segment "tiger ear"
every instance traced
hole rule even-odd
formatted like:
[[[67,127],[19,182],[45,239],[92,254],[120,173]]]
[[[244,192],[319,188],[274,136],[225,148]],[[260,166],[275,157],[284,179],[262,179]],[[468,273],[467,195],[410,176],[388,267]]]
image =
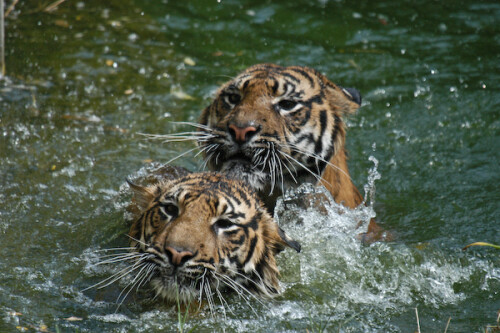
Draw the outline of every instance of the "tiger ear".
[[[362,102],[362,97],[360,93],[357,89],[353,88],[346,88],[340,87],[345,95],[351,100],[358,104],[360,107]]]
[[[327,78],[323,76],[323,82],[327,89],[329,93],[329,101],[332,106],[336,109],[340,111],[345,114],[351,114],[355,112],[361,105],[362,98],[360,93],[357,89],[353,88],[344,88],[333,83]]]
[[[278,228],[278,233],[280,237],[284,244],[292,248],[298,252],[299,254],[301,250],[301,246],[300,243],[294,240],[290,237],[279,227]]]
[[[132,183],[129,179],[125,179],[131,189],[133,193],[133,199],[142,211],[143,210],[147,209],[151,202],[154,200],[155,196],[155,192],[149,187],[145,187]]]

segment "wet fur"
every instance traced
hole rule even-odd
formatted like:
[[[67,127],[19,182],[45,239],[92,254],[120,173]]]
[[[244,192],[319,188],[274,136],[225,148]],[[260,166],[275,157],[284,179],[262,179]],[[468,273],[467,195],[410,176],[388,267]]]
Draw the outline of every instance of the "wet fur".
[[[218,173],[194,173],[177,179],[165,181],[145,187],[131,184],[136,204],[140,207],[140,216],[132,225],[129,233],[133,252],[143,254],[140,265],[151,267],[143,270],[149,274],[147,278],[155,290],[158,296],[174,302],[178,299],[186,303],[192,300],[207,300],[209,304],[213,304],[213,295],[222,296],[222,292],[227,289],[235,291],[241,295],[253,295],[272,297],[279,292],[279,273],[274,256],[288,246],[300,251],[300,245],[291,239],[282,231],[264,208],[253,190],[238,180],[228,178]],[[172,254],[183,256],[180,265]]]
[[[272,143],[276,149],[283,153],[277,157],[286,163],[282,168],[284,187],[298,185],[305,181],[320,180],[332,194],[336,201],[350,207],[358,206],[364,200],[352,182],[349,174],[345,149],[345,126],[343,117],[356,111],[359,107],[360,97],[356,102],[350,92],[334,84],[321,74],[311,68],[294,66],[285,67],[269,64],[263,64],[250,67],[220,88],[213,102],[202,112],[199,122],[213,131],[216,136],[212,139],[201,143],[202,147],[218,143],[218,155],[212,150],[207,154],[208,164],[211,169],[232,173],[239,172],[238,176],[249,180],[253,187],[264,193],[263,197],[273,194],[274,190],[280,190],[279,177],[275,177],[276,186],[271,190],[267,185],[273,181],[269,175],[262,175],[253,179],[243,170],[233,171],[232,155],[244,153],[250,159],[260,145],[264,147],[266,143]],[[227,129],[230,124],[241,126],[253,125],[261,128],[253,139],[238,148]],[[292,100],[303,105],[293,112],[279,110],[279,101]],[[241,98],[240,102],[234,105],[228,105],[224,98],[229,94],[239,94]]]
[[[277,198],[287,187],[299,185],[304,182],[319,182],[327,188],[337,202],[351,208],[358,206],[363,202],[363,198],[352,181],[349,173],[345,145],[346,132],[343,118],[357,110],[361,103],[361,96],[357,90],[350,88],[343,88],[333,83],[320,73],[313,69],[299,66],[283,67],[272,64],[260,64],[248,68],[233,79],[220,87],[213,102],[203,111],[199,119],[200,131],[210,135],[198,141],[210,169],[220,171],[244,180],[256,189],[270,211],[273,211]],[[363,237],[367,243],[382,237],[383,231],[371,220],[367,233]],[[251,137],[247,139],[241,134],[239,138],[232,133],[232,128],[241,129],[252,128]],[[292,110],[287,110],[294,102],[296,106]]]

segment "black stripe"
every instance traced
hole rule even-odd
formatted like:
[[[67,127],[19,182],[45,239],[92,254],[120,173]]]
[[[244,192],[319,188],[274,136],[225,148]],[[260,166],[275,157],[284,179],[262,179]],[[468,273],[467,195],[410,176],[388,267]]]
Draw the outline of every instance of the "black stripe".
[[[279,83],[278,82],[275,78],[271,78],[272,82],[272,85],[269,84],[269,81],[266,81],[266,84],[267,88],[271,90],[273,95],[275,95],[279,87]]]
[[[320,133],[319,137],[315,144],[315,154],[319,154],[322,152],[323,148],[322,138],[324,135],[327,125],[327,111],[325,110],[321,110],[319,115],[319,119]]]
[[[307,133],[309,134],[304,134],[300,135],[296,141],[293,143],[296,145],[300,143],[306,139],[307,139],[308,143],[314,142],[314,137],[312,133]]]
[[[307,100],[303,101],[301,101],[301,104],[310,108],[311,108],[313,103],[320,105],[323,105],[323,96],[320,94],[312,97]]]
[[[230,240],[231,243],[235,245],[242,245],[245,239],[245,235],[241,235],[241,237],[239,239],[235,240]]]
[[[300,83],[300,79],[299,79],[291,74],[289,73],[284,72],[279,74],[287,78],[288,78],[297,83]]]
[[[232,212],[228,214],[229,217],[233,219],[236,219],[245,217],[245,214],[243,213],[238,213]]]
[[[332,134],[331,142],[333,143],[335,142],[342,125],[342,121],[340,117],[338,115],[334,115],[334,117],[335,123],[333,127]],[[332,155],[335,153],[332,148]],[[333,146],[334,148],[334,145]]]
[[[277,69],[281,69],[282,67],[273,64],[267,63],[265,64],[260,64],[255,66],[250,70],[247,69],[247,72],[252,73],[262,71],[272,71]]]
[[[303,118],[301,122],[300,121],[300,126],[303,127],[308,122],[309,122],[311,115],[311,110],[308,108],[304,111],[300,113],[303,114]]]
[[[224,231],[223,230],[224,235],[229,236],[231,236],[237,234],[239,232],[240,232],[241,229],[234,229],[236,230]],[[244,236],[243,234],[242,237]]]
[[[327,111],[325,110],[321,110],[320,113],[319,117],[320,125],[320,136],[321,138],[324,134],[327,126]]]
[[[246,192],[242,190],[241,190],[239,191],[238,191],[242,199],[247,206],[250,206],[250,202],[251,202],[249,197],[248,197]]]
[[[321,175],[326,167],[327,163],[324,161],[318,161],[317,159],[317,167],[318,175]],[[328,161],[328,159],[324,159],[327,161]]]
[[[292,70],[300,74],[306,78],[309,82],[311,87],[315,88],[315,83],[313,79],[305,70],[298,68],[292,68]]]
[[[257,237],[255,237],[251,240],[248,253],[246,258],[243,263],[243,266],[250,261],[254,252],[257,242]]]
[[[285,85],[285,92],[288,92],[288,96],[291,96],[295,94],[296,89],[296,85],[288,81],[287,81]]]
[[[250,82],[250,80],[246,80],[243,84],[243,86],[241,90],[244,91],[248,86]]]
[[[257,230],[258,228],[258,221],[262,218],[262,214],[259,212],[251,219],[250,223],[247,224],[242,227],[245,227],[250,228],[254,230]]]

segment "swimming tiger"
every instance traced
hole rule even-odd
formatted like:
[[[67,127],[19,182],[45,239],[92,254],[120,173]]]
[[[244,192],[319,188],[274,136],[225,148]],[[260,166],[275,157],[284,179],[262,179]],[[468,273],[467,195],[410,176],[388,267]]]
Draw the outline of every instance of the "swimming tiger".
[[[299,66],[283,67],[272,64],[259,64],[248,68],[231,80],[221,86],[211,104],[204,109],[199,119],[197,141],[206,158],[209,168],[243,179],[258,191],[270,211],[274,209],[276,198],[291,186],[297,186],[304,182],[318,182],[325,186],[337,202],[353,208],[361,204],[363,199],[350,177],[345,146],[346,128],[343,120],[344,116],[354,113],[361,105],[361,94],[354,88],[344,88],[333,83],[314,69]],[[383,231],[372,220],[365,238],[376,237]]]
[[[269,214],[253,189],[236,179],[231,179],[219,173],[207,172],[205,173],[189,173],[175,179],[164,179],[158,183],[144,187],[128,182],[134,194],[134,200],[140,210],[139,216],[132,225],[129,232],[131,247],[135,253],[133,266],[138,273],[134,280],[141,284],[148,280],[158,295],[168,301],[188,303],[192,300],[200,300],[207,299],[211,305],[215,294],[222,298],[221,289],[234,290],[240,294],[250,293],[264,297],[271,297],[279,293],[279,271],[274,257],[287,246],[300,252],[300,244],[286,235]]]

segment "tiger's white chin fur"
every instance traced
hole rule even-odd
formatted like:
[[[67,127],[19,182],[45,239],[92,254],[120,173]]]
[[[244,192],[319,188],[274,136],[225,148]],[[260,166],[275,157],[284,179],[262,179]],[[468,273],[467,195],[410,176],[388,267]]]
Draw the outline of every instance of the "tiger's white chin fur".
[[[303,173],[300,175],[290,176],[287,170],[282,170],[282,175],[277,175],[273,178],[267,169],[262,170],[260,167],[254,165],[250,160],[235,158],[222,162],[219,170],[227,176],[241,180],[261,194],[261,199],[267,204],[266,198],[270,196],[279,196],[283,194],[283,189],[294,188],[298,187],[301,183],[316,183],[318,179],[309,173]],[[274,204],[270,204],[268,208],[274,207]]]
[[[175,303],[178,301],[182,303],[186,304],[200,297],[200,290],[195,280],[187,281],[189,280],[184,279],[180,281],[177,279],[183,279],[176,277],[156,277],[151,280],[150,283],[156,293],[156,295],[168,301]]]
[[[231,160],[224,161],[220,170],[224,174],[229,177],[234,178],[241,180],[250,186],[255,190],[259,191],[263,191],[267,189],[271,181],[270,173],[260,170],[249,161],[242,159],[229,159]]]

